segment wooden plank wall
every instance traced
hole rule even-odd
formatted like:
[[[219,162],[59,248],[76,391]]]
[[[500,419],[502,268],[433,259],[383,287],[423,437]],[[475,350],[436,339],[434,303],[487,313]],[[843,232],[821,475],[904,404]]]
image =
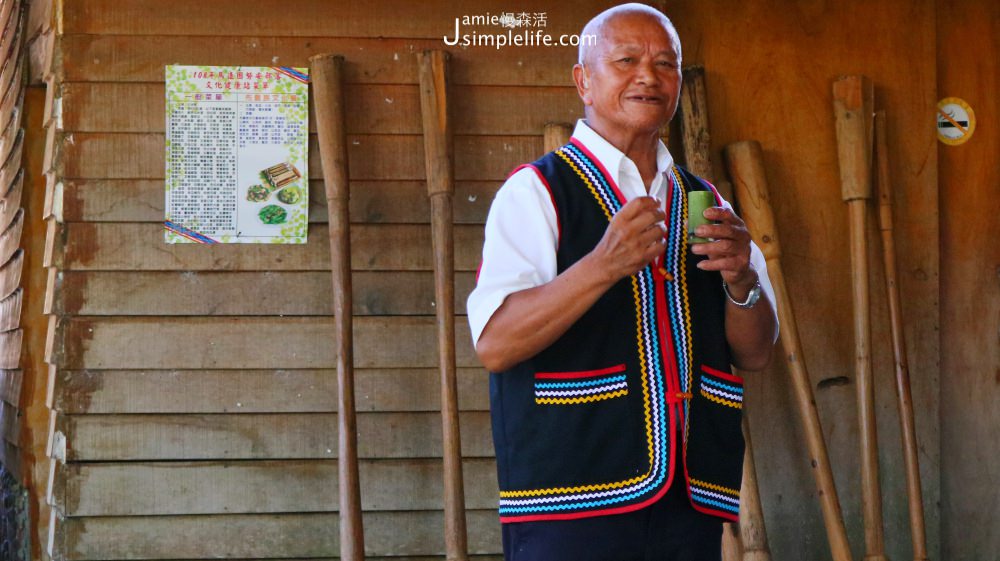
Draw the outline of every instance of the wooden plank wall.
[[[340,51],[347,59],[356,311],[360,454],[369,556],[411,559],[441,554],[440,472],[429,238],[414,52],[441,46],[455,16],[522,9],[516,2],[480,1],[465,9],[444,2],[368,4],[260,1],[249,11],[238,1],[81,0],[57,5],[58,52],[54,85],[60,117],[49,130],[53,148],[49,240],[50,361],[53,367],[53,557],[66,559],[335,557],[336,553],[335,432],[325,217],[321,183],[313,183],[310,243],[301,247],[168,247],[161,242],[163,155],[163,65],[167,64],[306,65],[310,54]],[[888,0],[876,3],[765,0],[745,3],[676,1],[666,6],[682,35],[686,62],[706,65],[713,147],[751,137],[763,143],[778,227],[786,240],[784,265],[857,559],[862,545],[851,341],[846,215],[840,196],[829,84],[840,74],[865,73],[875,80],[877,102],[889,111],[899,258],[932,559],[981,559],[995,550],[990,511],[973,498],[997,487],[977,466],[989,462],[989,420],[996,411],[995,359],[977,351],[995,344],[995,330],[968,323],[979,292],[996,295],[993,268],[977,268],[978,253],[944,253],[947,275],[939,277],[938,149],[931,122],[938,93],[940,54],[960,52],[972,37],[993,37],[955,73],[989,96],[997,87],[981,77],[991,72],[998,18],[987,0]],[[544,122],[573,120],[580,110],[567,76],[573,49],[453,49],[457,189],[456,222],[459,314],[478,262],[481,226],[493,192],[512,166],[539,155]],[[748,402],[767,523],[776,559],[825,559],[826,543],[783,365],[777,364],[749,381]],[[499,553],[484,379],[460,327],[460,390],[471,547],[483,559]],[[888,556],[910,558],[881,266],[872,246],[875,357]],[[972,155],[942,158],[985,181],[942,181],[942,193],[969,194],[987,209],[996,186],[995,137]],[[966,208],[941,203],[943,244],[958,245],[996,233],[994,211],[965,229]],[[606,3],[524,7],[526,11],[546,10],[552,33],[573,33]],[[982,462],[947,461],[955,476],[940,472],[942,435],[950,457],[982,452]],[[939,392],[940,363],[969,384]],[[944,514],[968,522],[941,525],[937,504],[944,498]],[[321,175],[313,140],[310,174]],[[973,23],[987,28],[975,35],[961,31]]]
[[[937,145],[932,124],[935,100],[935,1],[890,0],[875,2],[770,1],[709,3],[681,0],[669,3],[685,49],[685,64],[702,63],[706,68],[712,143],[716,149],[736,140],[755,139],[762,143],[777,227],[783,243],[783,267],[798,322],[805,356],[830,454],[854,558],[863,558],[857,417],[846,207],[841,197],[831,93],[832,83],[841,74],[866,74],[876,85],[876,104],[888,110],[892,175],[898,185],[894,197],[901,293],[904,299],[905,336],[910,359],[931,558],[940,560],[937,505],[940,497],[938,400],[939,324]],[[780,359],[765,372],[747,375],[747,403],[768,533],[775,559],[825,559],[829,553],[785,366]],[[883,275],[877,231],[870,229],[873,350],[887,555],[892,559],[912,559]]]
[[[22,456],[19,439],[20,425],[20,398],[23,381],[21,358],[23,334],[20,323],[24,291],[22,287],[22,272],[24,261],[22,238],[24,227],[24,210],[22,206],[22,196],[24,184],[23,154],[24,150],[23,110],[24,94],[24,26],[25,13],[19,0],[0,3],[0,95],[0,264],[0,365],[0,462],[17,479],[23,483]]]
[[[309,55],[332,51],[346,56],[355,312],[359,449],[367,553],[371,558],[420,559],[443,554],[441,444],[436,361],[432,261],[415,52],[443,46],[442,37],[464,11],[449,3],[256,2],[250,11],[239,1],[90,0],[60,3],[56,141],[58,177],[53,192],[48,313],[53,318],[49,359],[54,368],[53,522],[48,551],[53,559],[331,558],[338,556],[335,382],[325,201],[315,134],[310,138],[311,205],[309,243],[303,246],[172,246],[162,243],[164,152],[164,64],[308,65]],[[581,112],[568,78],[573,49],[490,49],[453,50],[452,69],[457,191],[455,196],[459,388],[470,547],[475,559],[495,559],[500,550],[486,380],[470,345],[463,307],[479,262],[484,218],[495,190],[513,167],[541,155],[544,123],[575,120]],[[573,32],[584,16],[568,8],[547,11],[553,28]]]
[[[994,53],[1000,52],[1000,3],[969,0],[939,0],[937,9],[938,49],[938,97],[958,96],[972,105],[978,120],[977,130],[965,145],[939,147],[941,198],[942,343],[941,430],[943,559],[969,560],[996,559],[1000,550],[1000,534],[997,522],[1000,517],[1000,471],[992,464],[1000,454],[1000,442],[995,435],[1000,423],[1000,246],[993,241],[1000,237],[1000,168],[996,165],[1000,149],[1000,65]]]

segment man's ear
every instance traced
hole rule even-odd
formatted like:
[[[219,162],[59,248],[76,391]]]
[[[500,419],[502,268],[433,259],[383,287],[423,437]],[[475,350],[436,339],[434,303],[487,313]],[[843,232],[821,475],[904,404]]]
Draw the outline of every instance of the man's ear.
[[[585,105],[591,105],[592,103],[591,96],[589,90],[589,81],[587,68],[580,64],[576,64],[573,68],[573,74],[574,82],[577,88],[578,94]]]

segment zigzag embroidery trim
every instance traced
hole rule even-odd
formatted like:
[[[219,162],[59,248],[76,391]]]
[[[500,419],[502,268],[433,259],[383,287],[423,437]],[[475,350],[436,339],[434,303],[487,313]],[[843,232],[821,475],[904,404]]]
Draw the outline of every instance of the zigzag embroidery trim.
[[[628,394],[627,388],[612,392],[573,398],[558,398],[536,397],[535,402],[538,404],[554,404],[559,405],[584,403],[600,401],[614,398],[624,396]]]
[[[689,479],[692,487],[696,486],[728,494],[728,495],[736,497],[740,496],[739,490],[726,487],[699,480],[694,478]]]
[[[704,383],[701,389],[702,391],[724,399],[728,399],[732,401],[742,401],[742,395],[734,393],[727,392],[710,386]]]
[[[691,391],[693,374],[691,351],[693,347],[693,332],[690,313],[690,304],[686,271],[686,261],[687,247],[686,228],[688,213],[686,187],[677,169],[674,165],[671,169],[672,208],[671,215],[676,216],[680,227],[673,230],[671,255],[676,257],[673,267],[674,278],[677,279],[677,289],[673,296],[678,300],[676,304],[676,317],[681,318],[683,326],[672,326],[674,340],[681,348],[677,349],[679,380],[682,392],[687,393]],[[683,405],[684,413],[684,447],[688,439],[690,403],[686,400]]]
[[[739,409],[743,408],[742,407],[742,403],[729,400],[719,397],[709,393],[702,387],[700,394],[711,401],[719,404]]]
[[[558,382],[554,383],[542,382],[535,382],[535,388],[549,389],[550,388],[572,388],[597,386],[623,381],[626,379],[625,375],[620,375],[616,376],[599,378],[594,380],[577,382]]]
[[[739,493],[737,490],[709,483],[691,478],[690,481],[691,497],[694,501],[731,512],[735,513],[739,513]]]

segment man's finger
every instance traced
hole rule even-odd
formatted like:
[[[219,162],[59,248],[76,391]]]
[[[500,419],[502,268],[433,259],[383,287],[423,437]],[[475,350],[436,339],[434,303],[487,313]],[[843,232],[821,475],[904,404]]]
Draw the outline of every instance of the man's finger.
[[[704,211],[704,217],[714,221],[732,224],[743,224],[743,220],[738,217],[732,210],[724,207],[710,207]]]
[[[659,208],[659,202],[653,197],[645,196],[643,197],[638,197],[625,204],[616,216],[621,216],[625,219],[629,219],[633,217],[637,216],[643,212]]]
[[[710,224],[700,226],[695,230],[695,234],[701,237],[715,239],[738,239],[749,240],[749,234],[745,233],[745,229],[729,224]]]

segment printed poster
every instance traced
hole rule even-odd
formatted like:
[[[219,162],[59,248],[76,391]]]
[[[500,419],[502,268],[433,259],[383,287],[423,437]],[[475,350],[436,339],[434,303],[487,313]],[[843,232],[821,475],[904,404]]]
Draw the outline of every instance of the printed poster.
[[[302,67],[194,66],[172,65],[166,67],[166,166],[165,243],[306,243],[308,222],[308,71]]]

